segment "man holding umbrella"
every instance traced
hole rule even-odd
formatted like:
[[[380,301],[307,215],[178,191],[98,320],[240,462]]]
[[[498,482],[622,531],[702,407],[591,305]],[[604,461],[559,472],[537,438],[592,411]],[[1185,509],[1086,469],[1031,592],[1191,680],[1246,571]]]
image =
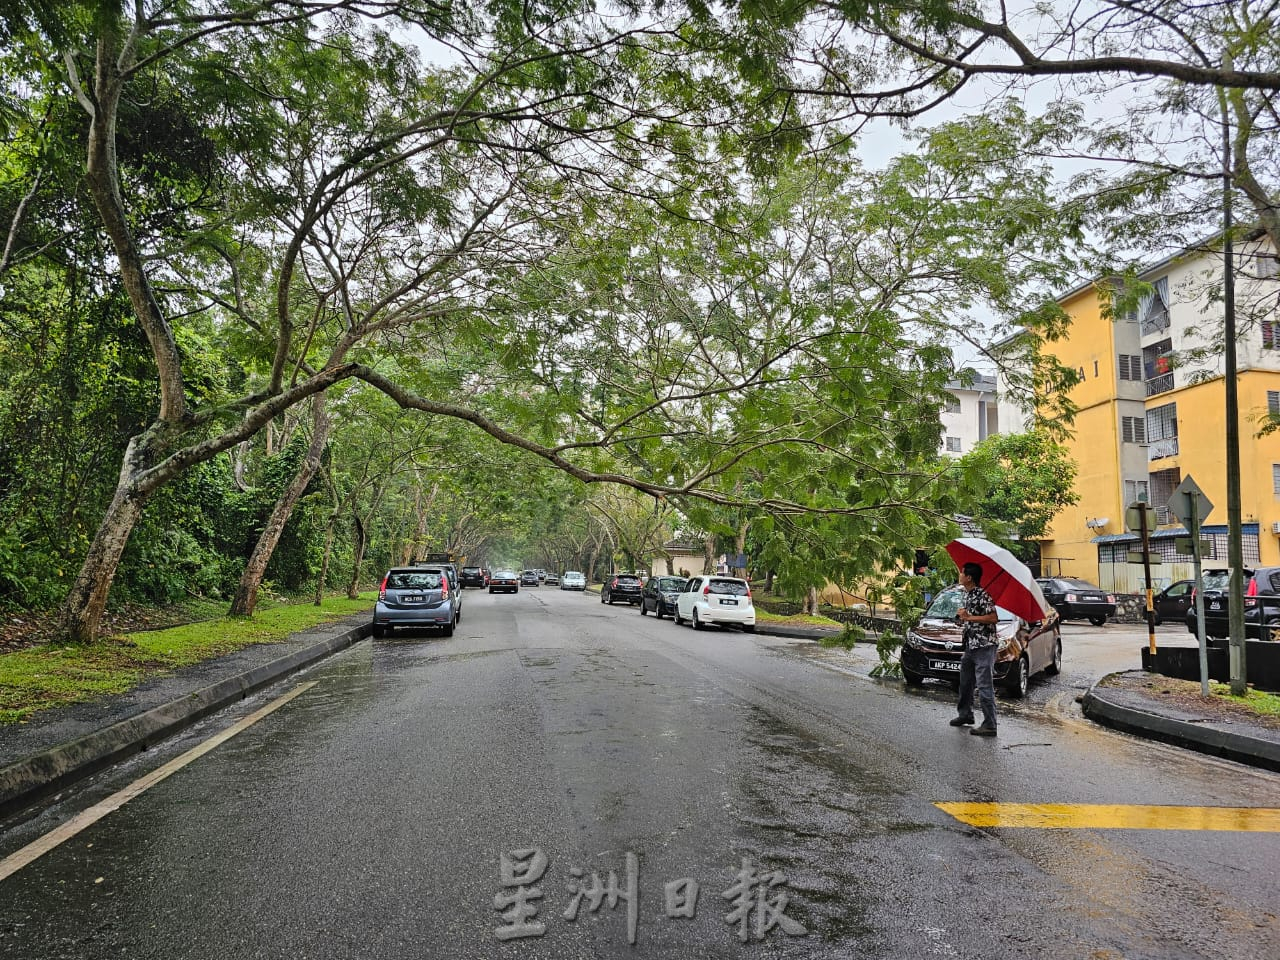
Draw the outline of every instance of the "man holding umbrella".
[[[984,719],[981,725],[969,730],[972,735],[993,737],[997,734],[993,671],[997,649],[996,627],[997,615],[994,600],[981,585],[983,569],[977,562],[965,562],[961,567],[960,584],[965,590],[964,603],[956,615],[963,624],[964,652],[961,662],[958,715],[949,722],[953,727],[974,724],[973,698],[976,687]]]

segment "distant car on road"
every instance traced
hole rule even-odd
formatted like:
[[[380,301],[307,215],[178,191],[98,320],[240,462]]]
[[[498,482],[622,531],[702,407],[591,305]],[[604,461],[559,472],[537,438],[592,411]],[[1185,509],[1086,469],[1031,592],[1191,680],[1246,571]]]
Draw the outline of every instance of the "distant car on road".
[[[962,625],[955,617],[963,601],[963,588],[955,586],[946,589],[935,597],[917,626],[908,632],[899,656],[904,680],[908,686],[919,686],[925,678],[943,679],[955,685],[959,682],[963,643]],[[997,651],[994,673],[995,682],[1015,698],[1026,696],[1030,678],[1041,671],[1053,675],[1060,673],[1062,662],[1062,648],[1058,616],[1054,613],[1039,623],[1030,623],[997,606]]]
[[[381,583],[373,618],[373,636],[378,637],[388,636],[395,628],[438,628],[446,638],[452,636],[456,625],[461,619],[461,594],[450,578],[450,569],[443,567],[414,566],[389,569]]]
[[[627,574],[616,574],[606,579],[602,586],[601,593],[601,602],[611,604],[620,600],[625,601],[634,605],[640,602],[643,584],[638,576]]]
[[[745,632],[755,632],[756,616],[748,581],[738,578],[709,575],[691,577],[678,594],[673,619],[677,626],[688,620],[696,631],[709,624],[740,626]]]
[[[539,586],[540,581],[538,573],[535,569],[525,569],[520,576],[520,586]]]
[[[549,572],[543,581],[545,585],[552,586],[559,586],[560,580],[557,574]]]
[[[486,580],[483,568],[476,566],[463,566],[460,571],[460,581],[463,587],[471,586],[480,587],[486,586]]]
[[[578,571],[566,571],[560,582],[560,589],[565,590],[575,590],[582,591],[586,589],[586,578],[584,574]]]
[[[668,614],[674,617],[678,595],[687,583],[687,578],[674,576],[651,577],[645,584],[642,593],[640,608],[641,615],[646,615],[651,608],[659,620]]]
[[[1086,619],[1095,626],[1102,626],[1116,612],[1116,602],[1114,594],[1109,594],[1096,585],[1076,578],[1055,577],[1037,579],[1046,599],[1062,619]]]
[[[519,593],[520,579],[514,571],[501,569],[491,572],[488,588],[490,594],[500,592]]]

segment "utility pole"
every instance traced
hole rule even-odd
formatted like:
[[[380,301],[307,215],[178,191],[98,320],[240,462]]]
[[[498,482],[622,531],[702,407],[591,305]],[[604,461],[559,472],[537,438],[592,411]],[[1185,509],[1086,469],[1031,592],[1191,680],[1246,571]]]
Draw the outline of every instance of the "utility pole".
[[[1139,512],[1140,520],[1140,532],[1143,566],[1145,581],[1146,615],[1149,638],[1149,650],[1152,660],[1152,668],[1155,669],[1155,658],[1157,650],[1156,641],[1152,581],[1150,565],[1150,550],[1148,521],[1150,512],[1145,503]]]
[[[1245,642],[1241,496],[1234,270],[1231,141],[1230,113],[1225,93],[1219,90],[1223,124],[1223,282],[1225,322],[1226,473],[1228,536],[1229,590],[1228,604],[1230,689],[1233,696],[1244,696],[1247,688],[1246,649]],[[1224,56],[1224,66],[1230,69],[1232,62],[1229,53]]]

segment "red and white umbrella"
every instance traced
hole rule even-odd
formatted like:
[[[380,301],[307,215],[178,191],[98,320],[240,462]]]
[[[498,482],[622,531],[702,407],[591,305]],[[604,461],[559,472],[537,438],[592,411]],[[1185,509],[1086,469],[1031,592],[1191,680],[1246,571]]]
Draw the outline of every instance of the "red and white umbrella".
[[[996,605],[1030,622],[1042,621],[1050,613],[1051,608],[1027,566],[1007,550],[983,538],[959,538],[946,545],[946,550],[958,567],[970,562],[977,563],[983,570],[981,586],[989,593]]]

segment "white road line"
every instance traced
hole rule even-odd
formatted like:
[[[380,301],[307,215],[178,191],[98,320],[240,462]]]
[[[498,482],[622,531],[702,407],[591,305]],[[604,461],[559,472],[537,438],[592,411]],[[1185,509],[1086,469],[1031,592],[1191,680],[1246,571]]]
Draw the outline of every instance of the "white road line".
[[[0,861],[0,882],[125,804],[187,765],[243,731],[315,685],[318,680],[302,684],[234,724],[113,794],[83,811],[70,820]]]

